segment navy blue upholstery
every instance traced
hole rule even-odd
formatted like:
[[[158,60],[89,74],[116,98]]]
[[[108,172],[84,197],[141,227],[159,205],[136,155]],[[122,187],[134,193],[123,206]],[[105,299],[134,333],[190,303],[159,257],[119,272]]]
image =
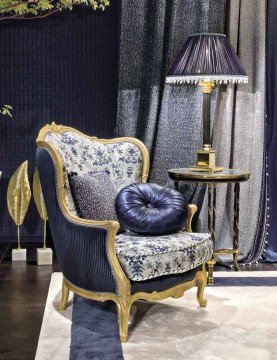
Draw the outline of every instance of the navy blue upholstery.
[[[185,197],[180,193],[173,189],[163,187],[156,184],[146,183],[136,183],[125,187],[118,193],[116,200],[116,210],[117,216],[121,224],[126,228],[138,234],[151,235],[161,235],[174,233],[184,228],[187,215],[187,203]]]
[[[70,222],[63,214],[60,208],[56,192],[56,178],[54,162],[48,150],[41,148],[37,150],[37,164],[41,182],[42,189],[48,214],[50,226],[58,260],[63,274],[65,278],[77,286],[87,290],[98,292],[109,292],[116,293],[116,285],[107,256],[106,248],[107,242],[107,233],[106,229],[88,227]],[[162,291],[174,286],[193,279],[200,268],[197,268],[181,274],[163,276],[145,281],[131,281],[131,293],[142,292],[150,293],[154,291]]]
[[[107,239],[107,229],[95,228],[84,226],[70,222],[63,214],[59,206],[56,192],[55,167],[51,156],[46,149],[41,148],[37,150],[36,159],[43,193],[49,219],[49,222],[57,256],[62,272],[65,278],[77,286],[89,290],[99,292],[116,292],[116,284],[108,260],[106,251]]]
[[[131,293],[134,294],[138,292],[143,292],[150,293],[154,291],[163,291],[172,287],[188,281],[191,281],[195,276],[197,271],[201,270],[201,267],[199,267],[188,271],[184,273],[172,275],[168,275],[155,278],[144,281],[131,281]]]

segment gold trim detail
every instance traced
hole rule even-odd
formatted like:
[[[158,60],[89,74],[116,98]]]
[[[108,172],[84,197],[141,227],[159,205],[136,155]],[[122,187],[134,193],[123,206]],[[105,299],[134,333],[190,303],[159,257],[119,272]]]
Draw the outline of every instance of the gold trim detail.
[[[195,172],[208,172],[213,173],[220,172],[226,169],[224,167],[212,166],[190,166],[189,169],[190,171]]]
[[[126,299],[130,295],[131,289],[130,281],[126,276],[118,260],[115,249],[115,238],[120,226],[117,221],[98,221],[82,219],[70,212],[66,204],[64,194],[64,185],[63,162],[61,157],[57,150],[48,142],[44,140],[48,132],[54,132],[58,133],[67,132],[71,132],[79,134],[88,138],[94,141],[98,141],[102,143],[107,143],[130,142],[138,146],[142,154],[143,162],[141,181],[146,182],[148,177],[150,163],[148,150],[142,142],[137,139],[126,137],[107,140],[108,139],[99,139],[95,137],[91,137],[73,128],[52,123],[51,125],[45,125],[40,131],[37,140],[37,148],[41,147],[47,149],[55,162],[57,175],[57,195],[60,207],[62,212],[68,221],[82,226],[97,227],[103,228],[107,230],[107,254],[111,269],[116,281],[118,295],[121,299],[122,303],[126,303]]]
[[[8,186],[7,193],[7,205],[9,213],[11,217],[15,223],[17,227],[18,250],[22,249],[21,248],[20,233],[20,226],[22,225],[29,207],[31,197],[31,193],[29,181],[28,176],[28,161],[26,160],[21,164],[13,174],[10,179]]]
[[[213,258],[212,258],[207,261],[208,271],[208,283],[209,285],[213,285],[214,283],[213,270],[216,263],[216,257],[213,252]]]
[[[200,81],[199,84],[201,86],[202,90],[203,93],[206,94],[211,94],[215,85],[215,82],[214,81],[204,80],[202,81]]]
[[[37,140],[37,147],[46,149],[50,154],[55,164],[56,171],[57,191],[57,195],[60,208],[67,220],[77,225],[103,228],[107,230],[107,254],[111,269],[114,276],[117,288],[116,294],[112,293],[97,293],[80,288],[73,284],[64,278],[62,288],[62,298],[58,306],[60,312],[66,308],[70,289],[74,293],[87,298],[103,302],[110,300],[115,302],[117,306],[121,341],[126,343],[128,336],[128,322],[130,310],[132,303],[138,299],[142,299],[150,301],[164,299],[168,297],[179,297],[183,295],[185,291],[196,285],[198,286],[197,298],[200,306],[205,306],[206,302],[203,297],[204,289],[206,285],[206,273],[204,269],[196,274],[194,279],[161,292],[145,293],[141,292],[131,295],[131,284],[124,272],[117,257],[115,249],[115,241],[117,232],[120,226],[117,221],[98,221],[83,219],[71,213],[66,204],[64,194],[64,183],[63,164],[62,159],[57,150],[49,143],[45,139],[47,132],[53,132],[60,133],[68,131],[80,134],[94,141],[98,141],[104,143],[131,142],[138,146],[142,154],[143,162],[141,181],[146,182],[148,177],[150,163],[148,151],[143,143],[137,139],[129,137],[118,138],[109,140],[90,137],[72,128],[53,123],[43,127],[40,131]],[[188,231],[191,231],[191,221],[193,216],[197,209],[196,205],[189,205]]]
[[[215,173],[207,171],[203,172],[194,172],[189,168],[174,168],[168,170],[169,177],[173,180],[177,181],[208,182],[241,182],[246,181],[250,178],[250,173],[242,171],[230,169],[225,169],[224,171]]]
[[[233,249],[217,249],[216,251],[215,249],[213,253],[216,254],[220,255],[229,254],[240,254],[239,250],[235,249],[237,250]]]
[[[62,289],[62,297],[58,305],[58,309],[59,311],[63,311],[67,308],[67,304],[69,295],[69,288],[66,284],[65,278],[64,280],[63,278]]]
[[[97,293],[80,288],[70,282],[64,278],[62,288],[62,297],[57,309],[60,311],[66,310],[69,293],[69,291],[73,291],[73,293],[86,298],[102,302],[111,300],[116,303],[117,307],[121,342],[127,342],[128,336],[128,323],[131,306],[135,301],[140,300],[152,301],[163,300],[170,297],[175,298],[179,298],[183,296],[186,291],[197,285],[197,300],[200,307],[206,307],[207,301],[204,297],[204,292],[207,282],[207,277],[204,265],[201,271],[197,272],[195,277],[190,281],[180,284],[166,290],[159,292],[155,291],[151,293],[139,292],[132,295],[128,294],[118,296],[112,293]]]
[[[37,168],[36,168],[34,173],[33,180],[33,196],[38,212],[40,216],[43,221],[44,226],[43,229],[43,248],[45,251],[46,247],[46,226],[48,218],[45,204],[42,192],[41,185]]]
[[[135,138],[129,137],[120,137],[112,139],[101,139],[94,136],[89,136],[73,128],[66,126],[54,124],[56,123],[52,121],[51,125],[47,124],[41,129],[38,135],[36,142],[38,147],[42,147],[45,142],[45,139],[48,132],[52,132],[60,134],[64,132],[72,132],[83,136],[93,141],[96,141],[105,144],[123,142],[130,142],[136,145],[140,150],[142,155],[143,161],[143,165],[141,177],[141,182],[146,182],[148,178],[149,173],[150,161],[149,153],[145,145],[139,140]]]
[[[189,232],[193,232],[192,229],[192,220],[194,215],[197,211],[198,208],[197,207],[195,204],[189,204],[188,207],[188,213],[187,220],[186,231]]]

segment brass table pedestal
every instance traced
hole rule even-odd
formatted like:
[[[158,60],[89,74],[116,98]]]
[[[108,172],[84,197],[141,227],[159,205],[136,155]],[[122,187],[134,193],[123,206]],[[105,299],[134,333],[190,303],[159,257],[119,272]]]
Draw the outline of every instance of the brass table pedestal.
[[[216,263],[216,255],[221,254],[233,254],[233,263],[236,271],[241,270],[238,263],[239,247],[239,205],[240,183],[248,180],[250,175],[250,174],[243,171],[232,169],[227,169],[220,172],[200,172],[192,171],[188,168],[169,169],[168,172],[169,176],[174,182],[175,187],[178,191],[178,183],[181,181],[199,183],[206,183],[208,186],[208,226],[214,245],[214,250],[212,258],[207,262],[208,268],[208,284],[214,284],[213,273],[213,268]],[[219,249],[215,250],[215,238],[216,216],[216,189],[218,183],[234,183],[234,210],[233,233],[233,249]]]

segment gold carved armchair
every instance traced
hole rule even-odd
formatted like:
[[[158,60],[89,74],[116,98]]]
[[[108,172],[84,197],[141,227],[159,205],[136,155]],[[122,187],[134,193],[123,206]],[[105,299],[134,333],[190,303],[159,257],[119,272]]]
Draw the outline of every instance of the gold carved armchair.
[[[179,265],[178,270],[165,274],[155,272],[155,276],[148,275],[138,279],[133,273],[123,261],[125,244],[132,246],[132,237],[127,233],[117,234],[120,227],[118,221],[97,221],[80,218],[77,214],[68,183],[67,173],[72,172],[87,174],[91,171],[109,170],[112,179],[118,191],[125,186],[135,182],[147,182],[149,167],[149,154],[143,143],[133,138],[119,138],[107,140],[90,137],[72,128],[54,124],[41,128],[37,140],[37,164],[43,193],[48,214],[51,231],[58,259],[63,275],[62,298],[59,304],[59,311],[66,309],[69,291],[84,297],[102,302],[112,300],[117,306],[121,341],[126,343],[128,336],[128,320],[131,306],[137,299],[143,299],[148,301],[159,300],[169,297],[177,298],[182,296],[187,289],[198,286],[197,299],[201,307],[207,306],[203,295],[206,282],[205,262],[212,256],[212,243],[209,234],[191,234],[191,220],[198,208],[194,205],[188,205],[187,231],[174,234],[167,237],[168,245],[171,241],[177,241],[180,246],[180,251],[175,251],[174,256]],[[159,237],[156,241],[165,241]]]

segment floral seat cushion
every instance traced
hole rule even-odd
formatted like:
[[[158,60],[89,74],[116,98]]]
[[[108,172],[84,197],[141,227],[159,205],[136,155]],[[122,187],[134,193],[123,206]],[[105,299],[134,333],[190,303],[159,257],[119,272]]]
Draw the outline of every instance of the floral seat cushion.
[[[182,273],[197,267],[211,258],[213,249],[211,237],[209,233],[194,233],[180,232],[168,235],[156,236],[147,236],[135,234],[136,233],[127,232],[116,236],[116,251],[122,267],[129,278],[134,281],[142,281],[157,277],[166,275]]]

